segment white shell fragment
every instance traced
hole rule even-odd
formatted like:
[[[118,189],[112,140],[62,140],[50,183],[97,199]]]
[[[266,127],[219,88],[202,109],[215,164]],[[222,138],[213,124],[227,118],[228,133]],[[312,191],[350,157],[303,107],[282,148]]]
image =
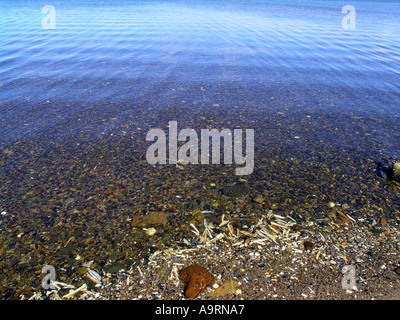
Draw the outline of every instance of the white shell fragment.
[[[92,281],[97,284],[100,284],[102,279],[102,278],[97,272],[93,270],[89,270],[86,275],[87,275],[88,278]]]

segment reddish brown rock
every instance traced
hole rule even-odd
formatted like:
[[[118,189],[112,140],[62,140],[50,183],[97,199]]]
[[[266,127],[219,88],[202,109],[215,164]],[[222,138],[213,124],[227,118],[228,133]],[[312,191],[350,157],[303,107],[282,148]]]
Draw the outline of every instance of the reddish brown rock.
[[[314,249],[315,245],[313,242],[309,241],[304,241],[303,245],[304,245],[305,250],[309,250],[310,251]]]
[[[198,296],[202,292],[204,291],[206,287],[213,284],[214,280],[214,276],[205,268],[197,264],[195,264],[185,268],[180,271],[180,279],[184,282],[185,286],[185,298],[192,299]]]

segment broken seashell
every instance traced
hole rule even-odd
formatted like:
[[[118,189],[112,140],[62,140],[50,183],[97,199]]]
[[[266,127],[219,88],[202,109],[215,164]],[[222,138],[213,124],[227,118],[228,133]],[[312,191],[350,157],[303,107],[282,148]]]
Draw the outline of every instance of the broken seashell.
[[[88,278],[95,283],[100,284],[102,279],[102,278],[97,272],[93,270],[89,270],[86,275],[87,275]]]

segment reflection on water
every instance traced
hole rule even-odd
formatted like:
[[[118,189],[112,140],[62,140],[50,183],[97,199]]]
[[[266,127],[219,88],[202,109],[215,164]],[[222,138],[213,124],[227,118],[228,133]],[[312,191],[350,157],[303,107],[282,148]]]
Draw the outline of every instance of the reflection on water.
[[[56,30],[45,30],[41,28],[42,7],[34,2],[3,1],[0,8],[0,45],[2,49],[0,55],[1,141],[14,141],[27,132],[34,132],[83,110],[90,105],[101,104],[112,110],[111,106],[119,105],[119,113],[125,108],[133,109],[144,103],[158,107],[168,106],[191,96],[192,102],[211,107],[217,96],[221,104],[245,105],[260,109],[281,108],[288,110],[305,108],[316,109],[352,109],[371,115],[382,112],[398,114],[400,44],[399,46],[400,4],[356,1],[357,30],[347,31],[342,29],[342,3],[333,1],[311,1],[304,4],[298,1],[273,2],[269,1],[145,1],[109,3],[105,2],[53,2],[56,12]],[[245,92],[241,99],[232,100],[232,92]],[[205,90],[196,98],[192,90]],[[182,94],[176,101],[176,90]]]

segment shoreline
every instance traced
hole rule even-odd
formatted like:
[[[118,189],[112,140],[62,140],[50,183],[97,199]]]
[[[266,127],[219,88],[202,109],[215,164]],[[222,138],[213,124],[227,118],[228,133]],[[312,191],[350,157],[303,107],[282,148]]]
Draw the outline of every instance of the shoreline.
[[[302,228],[304,235],[294,232],[284,239],[283,233],[276,234],[276,241],[248,242],[244,241],[239,245],[230,243],[229,228],[215,226],[211,235],[215,235],[204,244],[195,244],[191,246],[189,241],[185,238],[181,249],[170,248],[158,249],[151,255],[145,263],[140,263],[128,270],[120,270],[116,280],[111,274],[103,276],[105,286],[78,291],[71,299],[120,300],[189,300],[184,298],[184,286],[178,275],[182,268],[196,262],[206,267],[215,276],[215,284],[192,300],[362,300],[398,299],[399,275],[395,270],[398,266],[396,240],[400,232],[386,225],[382,234],[377,238],[364,223],[350,220],[346,222],[331,223],[332,230],[323,229],[319,226],[309,226],[307,231]],[[344,275],[343,270],[344,265],[351,265],[355,267],[355,287],[350,289],[343,288]],[[72,289],[55,290],[48,298],[67,299],[61,295],[71,293]],[[217,290],[230,280],[236,286],[221,291]],[[24,299],[45,298],[38,293]],[[305,242],[314,244],[311,250],[306,248]],[[242,234],[246,230],[237,230],[237,234]],[[86,278],[86,283],[94,285]]]

